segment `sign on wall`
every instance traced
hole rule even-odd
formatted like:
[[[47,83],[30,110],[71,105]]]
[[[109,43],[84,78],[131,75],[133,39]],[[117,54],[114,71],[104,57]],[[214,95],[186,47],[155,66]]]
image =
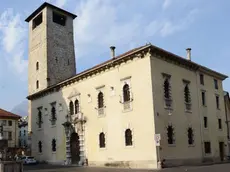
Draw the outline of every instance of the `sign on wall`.
[[[161,135],[159,134],[155,134],[155,136],[154,137],[156,146],[160,146]]]

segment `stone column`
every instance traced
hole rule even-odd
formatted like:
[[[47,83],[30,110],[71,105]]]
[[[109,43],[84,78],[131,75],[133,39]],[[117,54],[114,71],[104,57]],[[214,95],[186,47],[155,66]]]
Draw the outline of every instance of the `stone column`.
[[[66,165],[68,165],[72,164],[71,160],[71,156],[70,143],[70,137],[71,133],[70,128],[69,130],[66,134]]]
[[[85,163],[85,153],[84,146],[85,148],[84,142],[85,144],[84,137],[85,139],[84,132],[85,130],[84,125],[85,127],[84,123],[80,123],[81,127],[80,126],[81,130],[79,133],[79,137],[80,151],[80,160],[79,165],[84,165]]]

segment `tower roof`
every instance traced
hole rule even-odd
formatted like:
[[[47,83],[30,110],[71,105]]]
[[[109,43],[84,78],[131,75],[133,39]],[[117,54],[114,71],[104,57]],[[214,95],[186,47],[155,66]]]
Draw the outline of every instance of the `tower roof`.
[[[48,6],[52,8],[60,11],[64,13],[73,17],[73,19],[74,19],[78,16],[65,10],[51,4],[50,3],[44,2],[41,6],[34,11],[30,16],[25,19],[26,22],[28,22],[34,17],[42,10],[46,7]]]

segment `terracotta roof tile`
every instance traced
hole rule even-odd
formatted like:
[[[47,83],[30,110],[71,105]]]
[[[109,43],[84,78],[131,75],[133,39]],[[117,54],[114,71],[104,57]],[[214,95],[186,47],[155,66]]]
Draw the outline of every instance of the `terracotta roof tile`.
[[[22,117],[20,116],[15,114],[7,111],[0,108],[0,118],[8,118],[19,119]]]

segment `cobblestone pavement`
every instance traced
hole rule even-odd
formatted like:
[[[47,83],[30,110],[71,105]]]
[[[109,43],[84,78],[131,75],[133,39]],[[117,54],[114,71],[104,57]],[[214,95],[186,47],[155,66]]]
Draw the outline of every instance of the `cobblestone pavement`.
[[[218,172],[216,171],[223,172],[229,172],[230,170],[230,164],[220,164],[216,165],[204,166],[190,167],[186,167],[170,168],[159,170],[149,170],[125,169],[111,168],[83,167],[69,167],[63,166],[45,165],[41,165],[25,166],[24,169],[25,172],[132,172],[148,172],[152,171],[173,172],[182,172],[186,171],[191,172]]]

